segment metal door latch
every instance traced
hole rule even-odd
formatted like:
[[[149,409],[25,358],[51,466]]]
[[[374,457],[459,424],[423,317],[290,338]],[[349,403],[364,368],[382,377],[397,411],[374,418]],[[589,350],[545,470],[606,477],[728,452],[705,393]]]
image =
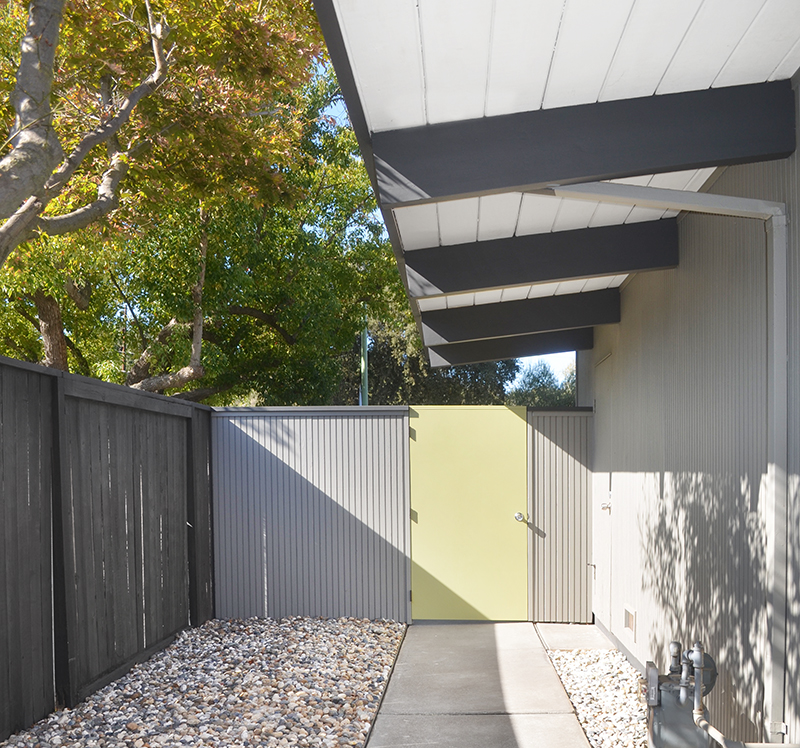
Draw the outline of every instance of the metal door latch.
[[[519,522],[526,522],[526,518],[524,514],[520,512],[518,512],[514,514],[514,519]]]
[[[601,504],[601,510],[611,512],[612,504],[610,501]]]

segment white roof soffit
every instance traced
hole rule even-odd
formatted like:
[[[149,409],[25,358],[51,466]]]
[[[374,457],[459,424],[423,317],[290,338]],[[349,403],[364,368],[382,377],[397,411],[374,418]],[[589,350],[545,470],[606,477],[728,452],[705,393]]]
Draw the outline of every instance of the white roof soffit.
[[[613,318],[611,296],[630,273],[676,266],[678,233],[669,225],[656,229],[655,251],[642,252],[654,242],[636,226],[673,223],[679,209],[614,199],[611,191],[587,194],[547,191],[547,187],[603,182],[697,193],[717,166],[787,157],[795,148],[794,95],[788,80],[800,66],[800,4],[792,0],[560,0],[475,0],[314,0],[342,89],[432,363],[439,365],[492,359],[567,346],[591,347],[591,327]],[[530,327],[503,334],[506,302],[520,311],[523,300]],[[474,327],[453,336],[430,332],[450,315]],[[608,303],[594,322],[580,295],[603,292]],[[477,319],[462,314],[466,307],[479,307],[496,322],[480,333]],[[555,306],[541,306],[545,297],[565,297]],[[547,259],[557,256],[571,258],[559,263]]]

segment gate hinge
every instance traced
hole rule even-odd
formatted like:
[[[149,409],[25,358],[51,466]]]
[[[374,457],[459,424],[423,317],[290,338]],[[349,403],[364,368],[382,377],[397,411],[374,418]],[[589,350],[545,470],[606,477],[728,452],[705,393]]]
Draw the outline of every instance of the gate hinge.
[[[782,734],[784,735],[788,733],[788,725],[783,722],[770,722],[769,725],[769,732],[772,734]]]
[[[412,602],[412,592],[413,591],[409,590],[409,602]]]

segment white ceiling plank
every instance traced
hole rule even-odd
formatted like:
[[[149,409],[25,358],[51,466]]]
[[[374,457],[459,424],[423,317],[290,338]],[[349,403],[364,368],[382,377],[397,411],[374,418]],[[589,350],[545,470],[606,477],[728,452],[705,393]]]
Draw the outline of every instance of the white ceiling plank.
[[[706,0],[694,19],[657,89],[658,95],[690,90],[702,90],[710,87],[764,4],[766,0]]]
[[[501,301],[508,301],[521,300],[527,298],[532,286],[530,284],[525,286],[520,286],[502,289]]]
[[[447,299],[444,295],[440,297],[426,298],[421,298],[417,300],[418,305],[421,312],[433,311],[447,308]]]
[[[504,194],[489,195],[480,197],[479,221],[478,226],[478,237],[479,241],[510,237],[514,235],[520,210],[520,205],[523,193],[502,193]]]
[[[715,171],[715,166],[702,169],[698,169],[696,173],[685,187],[684,190],[697,192],[701,189]]]
[[[607,203],[599,203],[589,223],[589,227],[596,227],[623,224],[633,208],[631,206],[619,205]]]
[[[586,279],[582,278],[580,279],[565,281],[559,283],[554,295],[567,295],[581,292],[586,284]]]
[[[520,212],[516,232],[517,236],[551,232],[562,199],[551,196],[524,194],[520,208]]]
[[[447,308],[451,309],[469,306],[473,306],[475,302],[475,293],[465,293],[461,294],[456,294],[445,297],[447,301]]]
[[[424,125],[426,121],[424,105],[424,84],[416,2],[412,0],[371,0],[365,3],[358,0],[334,0],[335,5],[368,126],[372,132]]]
[[[408,251],[435,246],[439,246],[439,231],[436,204],[425,204],[394,209],[393,213],[404,251]]]
[[[800,38],[785,57],[776,67],[769,78],[770,81],[791,78],[800,67]]]
[[[669,189],[684,190],[696,175],[698,170],[693,169],[676,172],[671,172],[654,175],[645,186],[655,187]]]
[[[680,211],[676,210],[666,210],[663,215],[662,218],[670,218],[677,217],[680,213]]]
[[[543,283],[531,285],[528,295],[528,298],[539,298],[553,296],[557,290],[559,285],[558,281],[553,283]]]
[[[528,0],[495,0],[493,31],[485,111],[486,117],[539,109],[541,105],[565,0],[549,0],[543,3],[533,3]]]
[[[638,175],[640,176],[627,177],[609,180],[603,180],[611,183],[620,184],[624,184],[640,186],[647,186],[652,179],[654,175]]]
[[[419,0],[419,12],[423,54],[427,116],[429,124],[482,117],[484,113],[488,72],[492,22],[492,2],[465,3],[461,0]]]
[[[565,199],[562,203],[557,216],[553,225],[553,231],[563,231],[587,228],[594,213],[598,206],[598,202]]]
[[[502,289],[496,289],[492,290],[475,292],[475,305],[478,305],[494,303],[499,303],[502,299]]]
[[[623,282],[629,277],[627,273],[622,275],[618,275],[613,277],[613,278],[609,283],[608,288],[616,288],[622,285]]]
[[[599,277],[587,279],[582,292],[588,292],[607,289],[614,279],[614,276],[603,276]]]
[[[743,37],[712,84],[714,88],[735,85],[763,82],[769,79],[771,75],[793,48],[798,39],[798,32],[800,28],[800,4],[795,0],[768,0]]]
[[[665,209],[657,208],[647,208],[636,206],[635,205],[624,222],[627,224],[657,220],[658,220],[664,217]]]
[[[439,234],[442,245],[452,245],[478,241],[478,231],[479,197],[449,201],[438,203]]]
[[[637,0],[632,11],[604,84],[599,99],[605,101],[653,95],[703,0]]]
[[[599,2],[595,0],[567,0],[543,102],[544,109],[596,102],[631,10],[633,0],[619,0],[615,2]]]

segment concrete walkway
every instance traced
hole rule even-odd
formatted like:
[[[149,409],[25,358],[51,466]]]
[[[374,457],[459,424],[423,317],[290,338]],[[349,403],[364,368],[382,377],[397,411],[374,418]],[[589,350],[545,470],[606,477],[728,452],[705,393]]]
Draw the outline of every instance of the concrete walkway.
[[[587,748],[589,744],[533,625],[528,623],[415,624],[409,627],[368,743],[367,748],[409,748],[413,746],[437,746],[447,748]]]

